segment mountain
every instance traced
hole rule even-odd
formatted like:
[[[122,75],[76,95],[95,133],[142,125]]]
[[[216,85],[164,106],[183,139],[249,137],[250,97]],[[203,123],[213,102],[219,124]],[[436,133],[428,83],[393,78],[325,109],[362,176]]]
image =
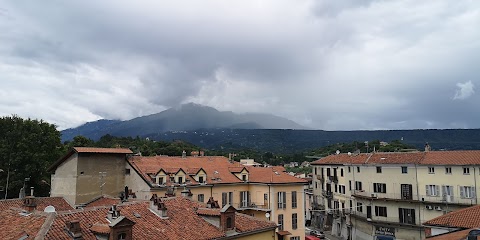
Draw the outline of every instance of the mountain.
[[[228,129],[307,129],[291,120],[269,114],[255,113],[249,113],[237,114],[230,111],[219,111],[215,108],[189,103],[154,114],[140,117],[125,121],[111,120],[101,120],[87,123],[76,128],[67,129],[62,132],[62,141],[70,140],[77,135],[82,135],[97,141],[102,136],[108,134],[116,136],[144,136],[150,134],[157,134],[169,131],[186,131],[200,129],[213,129],[217,128]]]

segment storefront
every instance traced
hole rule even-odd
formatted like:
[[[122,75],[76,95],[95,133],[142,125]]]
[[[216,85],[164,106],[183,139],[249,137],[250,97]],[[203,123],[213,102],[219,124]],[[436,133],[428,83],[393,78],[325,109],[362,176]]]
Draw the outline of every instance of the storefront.
[[[391,227],[379,226],[375,226],[375,230],[374,237],[375,240],[395,240],[395,228]]]

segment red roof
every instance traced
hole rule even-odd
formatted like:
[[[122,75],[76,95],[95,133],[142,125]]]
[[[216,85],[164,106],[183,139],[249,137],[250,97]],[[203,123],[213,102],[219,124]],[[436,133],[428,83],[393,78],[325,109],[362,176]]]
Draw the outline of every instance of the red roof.
[[[474,230],[472,229],[467,229],[465,230],[457,231],[449,233],[447,233],[426,238],[426,239],[431,240],[465,240],[471,230]]]
[[[417,152],[378,152],[366,154],[367,153],[357,154],[342,154],[332,155],[322,158],[311,163],[313,165],[351,164],[407,164],[430,165],[480,165],[480,150],[470,151],[439,151]]]
[[[224,237],[227,234],[204,219],[198,212],[200,209],[205,210],[205,204],[200,203],[181,197],[163,199],[168,211],[168,219],[162,219],[149,209],[149,202],[135,202],[122,204],[117,206],[121,215],[136,223],[133,226],[133,239],[212,239]],[[105,219],[109,208],[100,208],[88,208],[67,213],[59,213],[56,218],[47,234],[47,239],[67,239],[69,237],[64,229],[66,221],[79,219],[82,230],[82,235],[85,240],[92,239],[96,239],[93,232],[108,232],[106,226],[109,222]],[[277,223],[265,221],[242,214],[236,213],[235,224],[236,231],[240,233],[247,232],[257,231],[261,232],[275,229]],[[219,212],[221,209],[212,209],[208,212]]]
[[[24,214],[16,210],[10,209],[12,210],[4,210],[0,211],[0,239],[20,239],[21,237],[28,236],[26,239],[34,239],[40,230],[47,218],[47,214]]]
[[[480,227],[480,205],[470,207],[451,212],[446,214],[430,220],[424,223],[424,225],[437,226],[451,227],[460,228],[476,228]]]
[[[244,167],[249,173],[249,182],[276,183],[303,183],[304,181],[289,175],[283,172],[277,171],[278,174],[275,173],[274,168],[246,167],[237,162],[231,162],[227,158],[220,156],[181,157],[157,156],[131,156],[128,160],[131,166],[150,184],[154,181],[153,177],[162,169],[167,173],[172,173],[184,168],[187,173],[194,174],[188,169],[198,169],[202,168],[207,174],[207,179],[205,179],[208,184],[237,183],[243,183],[234,173],[241,171]],[[198,184],[192,176],[188,176],[189,182],[186,183],[187,185]],[[167,177],[166,185],[172,184]]]
[[[36,210],[42,212],[43,212],[46,207],[50,205],[54,207],[55,207],[56,211],[61,211],[74,210],[74,208],[67,203],[63,197],[36,197],[35,199],[36,205],[37,203]],[[27,209],[24,205],[23,199],[8,199],[6,200],[0,200],[0,211],[6,210],[12,208],[18,208],[22,209],[27,210]]]
[[[91,201],[87,203],[85,207],[89,207],[104,206],[110,206],[114,205],[119,204],[121,203],[121,199],[107,196],[102,196],[97,198],[96,198]]]

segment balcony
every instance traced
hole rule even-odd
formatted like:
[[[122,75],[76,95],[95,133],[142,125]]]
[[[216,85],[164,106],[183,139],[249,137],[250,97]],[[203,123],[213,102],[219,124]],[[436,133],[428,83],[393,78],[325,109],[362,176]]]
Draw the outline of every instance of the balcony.
[[[420,227],[412,218],[412,221],[408,222],[400,222],[400,221],[399,217],[390,217],[372,216],[369,218],[367,218],[367,214],[365,213],[356,211],[352,209],[350,216],[359,219],[361,219],[368,222],[379,224],[390,224],[402,226]]]
[[[322,195],[328,199],[330,199],[334,196],[333,195],[331,191],[328,191],[322,190]]]
[[[334,183],[338,183],[338,177],[336,176],[327,176],[327,183],[329,184]]]
[[[272,210],[268,208],[268,205],[264,205],[258,204],[251,202],[249,203],[245,202],[244,202],[237,205],[237,207],[238,210],[253,210],[266,211],[270,211]]]
[[[409,196],[402,195],[401,193],[381,193],[367,192],[363,190],[355,190],[353,194],[354,197],[366,199],[371,200],[379,199],[385,201],[391,201],[402,202],[400,201],[409,202],[419,202],[443,204],[462,205],[473,205],[477,204],[475,198],[462,198],[455,196],[436,196],[418,195],[414,194]]]

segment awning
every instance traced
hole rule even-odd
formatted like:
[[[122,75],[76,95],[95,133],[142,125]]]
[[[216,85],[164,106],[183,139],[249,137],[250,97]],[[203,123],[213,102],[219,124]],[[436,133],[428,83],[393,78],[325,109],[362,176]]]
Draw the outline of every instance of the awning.
[[[288,231],[278,231],[277,234],[281,236],[291,235],[292,234]]]

